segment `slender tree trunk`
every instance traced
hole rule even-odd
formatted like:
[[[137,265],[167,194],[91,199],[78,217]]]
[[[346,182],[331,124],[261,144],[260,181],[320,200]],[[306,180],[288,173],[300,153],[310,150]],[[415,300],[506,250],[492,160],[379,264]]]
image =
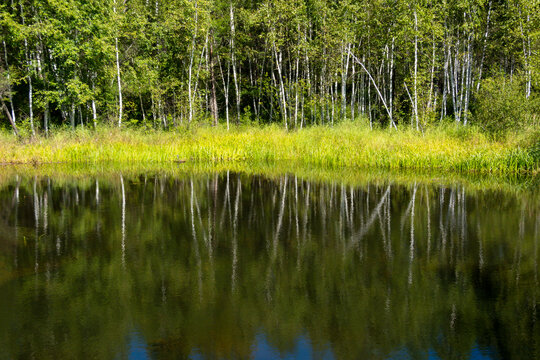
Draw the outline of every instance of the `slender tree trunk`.
[[[213,125],[216,126],[218,125],[218,111],[216,91],[216,83],[214,71],[214,65],[215,67],[214,61],[213,46],[214,40],[213,33],[210,40],[209,55],[210,59],[209,60],[209,69],[211,86],[211,90],[210,107],[213,119]]]
[[[11,79],[9,66],[8,59],[8,55],[7,48],[5,40],[3,40],[4,53],[5,57],[6,70],[8,89],[8,97],[10,105],[11,117],[14,125],[16,123],[16,119],[13,101],[12,97],[11,84]]]
[[[153,123],[152,121],[153,128],[156,128],[156,122],[157,118],[156,114],[156,110],[154,98],[154,94],[151,94],[151,103],[152,115]]]
[[[166,129],[167,127],[167,123],[166,118],[162,105],[161,96],[159,96],[158,99],[158,114],[161,119],[161,121],[163,125],[163,129]]]
[[[11,114],[9,110],[1,98],[0,100],[2,107],[6,114],[14,132],[16,136],[20,136],[19,133],[17,126],[16,128],[15,120],[13,119]]]
[[[394,72],[393,74],[394,64],[394,49],[395,39],[393,36],[392,40],[390,56],[389,85],[389,107],[390,117],[392,120],[393,116],[393,78]]]
[[[431,108],[434,84],[435,65],[436,47],[435,40],[435,36],[433,33],[432,46],[432,63],[430,75],[430,88],[427,105],[426,104],[426,109],[429,111]]]
[[[24,39],[25,54],[25,58],[27,65],[27,79],[29,90],[28,89],[29,109],[29,117],[31,128],[32,136],[35,136],[35,131],[33,117],[33,99],[32,76],[32,64],[28,49],[28,42],[26,36]],[[25,24],[22,1],[19,3],[20,7],[20,13],[23,27]]]
[[[248,59],[249,68],[250,84],[251,88],[254,89],[256,88],[256,80],[254,76],[253,66],[251,57],[249,58]],[[257,122],[259,122],[259,107],[256,100],[256,96],[252,96],[253,107],[254,111],[255,118],[257,119]]]
[[[285,96],[285,92],[282,74],[282,56],[281,51],[278,57],[278,54],[277,49],[275,43],[273,44],[276,61],[276,65],[278,72],[280,88],[282,107],[283,114],[283,118],[286,130],[288,130],[288,121],[287,108],[287,104]]]
[[[346,116],[346,94],[347,80],[348,72],[350,57],[350,52],[351,44],[349,43],[345,45],[345,47],[343,57],[345,57],[344,71],[342,73],[342,94],[341,115],[341,119],[344,119]]]
[[[300,49],[298,49],[296,61],[295,76],[295,83],[294,81],[295,87],[295,104],[294,119],[295,129],[297,129],[298,112],[299,100],[299,76],[300,56]]]
[[[357,62],[363,69],[366,73],[370,79],[386,111],[389,116],[391,125],[392,126],[397,130],[397,127],[394,121],[393,122],[392,114],[389,109],[386,102],[379,89],[374,79],[371,74],[364,65],[362,61],[359,60],[356,56],[351,53],[353,60]]]
[[[444,48],[445,58],[444,62],[443,79],[443,87],[442,85],[443,90],[441,108],[440,121],[442,122],[443,119],[446,115],[447,100],[448,86],[449,81],[448,70],[448,57],[446,56],[447,52]]]
[[[371,131],[373,128],[373,119],[372,115],[371,98],[371,86],[368,86],[367,92],[368,112],[369,122]],[[389,112],[388,113],[389,115]]]
[[[195,52],[196,40],[198,25],[198,4],[197,0],[195,2],[195,29],[193,34],[190,55],[190,59],[188,71],[188,94],[189,110],[188,125],[192,123],[193,117],[193,98],[192,87],[193,65]]]
[[[415,49],[414,72],[414,113],[416,124],[416,130],[419,131],[419,127],[418,104],[417,82],[418,62],[418,22],[417,17],[416,4],[415,6],[414,14],[415,28],[415,43],[414,45]]]
[[[97,113],[95,99],[95,90],[94,75],[92,78],[92,98],[91,103],[92,113],[92,117],[94,129],[98,128],[97,127]]]
[[[28,88],[29,110],[29,116],[31,128],[32,136],[35,136],[34,120],[33,111],[33,93],[32,78],[31,74],[32,72],[31,67],[32,69],[31,61],[28,56],[28,51],[26,51],[26,54],[28,66],[28,77],[27,75],[28,83]],[[24,40],[25,44],[25,48],[27,48],[27,41],[26,39]]]
[[[334,125],[335,111],[335,99],[337,96],[337,80],[333,86],[330,86],[331,106],[332,109],[331,114],[331,124]],[[337,74],[338,73],[334,74],[335,78],[337,79]]]
[[[351,116],[351,121],[355,121],[355,104],[356,90],[357,92],[356,85],[356,69],[354,61],[353,61],[351,65],[351,83],[352,87],[351,92],[350,106]]]
[[[97,128],[97,115],[95,99],[92,99],[92,116],[94,127],[95,128]]]
[[[466,78],[466,64],[467,62],[464,58],[462,61],[460,74],[459,74],[461,78],[461,84],[459,88],[458,87],[459,95],[459,115],[460,121],[462,120],[464,99],[465,80]],[[465,40],[463,45],[465,49]],[[463,54],[466,54],[464,49]]]
[[[237,125],[240,121],[240,105],[241,97],[238,78],[237,73],[235,51],[236,53],[235,44],[235,30],[234,15],[233,4],[231,0],[230,7],[230,19],[231,41],[231,55],[233,74],[236,96],[237,121]]]
[[[486,22],[486,29],[484,35],[483,43],[482,54],[481,60],[479,68],[479,73],[477,83],[476,91],[479,91],[480,86],[482,78],[483,69],[488,36],[489,32],[489,28],[491,13],[491,9],[492,1],[489,1],[488,8],[488,12]]]
[[[75,129],[75,106],[73,102],[71,105],[70,117],[70,121],[72,129]]]
[[[227,77],[225,78],[220,58],[218,57],[218,61],[220,69],[221,76],[224,89],[225,105],[226,122],[227,126],[227,130],[229,130],[229,126],[230,122],[229,117],[229,95],[230,73],[230,64],[228,64],[227,73]]]
[[[466,125],[468,120],[468,109],[470,94],[470,90],[472,86],[472,62],[473,62],[471,50],[472,34],[469,39],[467,55],[467,66],[466,79],[465,94],[464,105],[463,120],[463,124]]]
[[[44,122],[44,128],[46,137],[50,136],[49,135],[49,121],[50,117],[49,102],[47,102],[45,103]]]
[[[530,57],[531,53],[530,37],[529,33],[525,34],[522,17],[522,11],[520,7],[519,11],[520,19],[520,28],[522,37],[523,49],[524,62],[526,78],[526,84],[525,93],[527,100],[530,96],[531,90],[532,71],[531,73],[531,61]],[[530,20],[530,16],[527,12],[526,21],[528,25]]]
[[[121,81],[120,64],[119,59],[118,36],[116,36],[115,39],[115,45],[116,67],[117,76],[118,98],[118,126],[120,127],[122,126],[123,104]],[[114,0],[113,10],[115,14],[117,13],[116,4],[116,0]]]
[[[84,125],[83,118],[82,109],[80,105],[79,106],[79,120],[82,128],[83,127],[84,129]]]
[[[147,122],[146,121],[146,116],[145,112],[142,97],[142,95],[143,94],[139,93],[139,97],[141,109],[142,116],[143,118],[143,123]],[[94,105],[94,100],[93,102],[93,107]],[[94,115],[95,115],[95,111],[94,110]],[[94,116],[94,121],[95,119],[95,117]]]
[[[458,58],[459,48],[459,40],[455,46],[455,52],[454,59],[450,61],[451,73],[451,84],[453,108],[455,120],[456,122],[460,122],[460,106],[458,99],[459,99],[458,88],[458,78],[459,66],[460,66]]]

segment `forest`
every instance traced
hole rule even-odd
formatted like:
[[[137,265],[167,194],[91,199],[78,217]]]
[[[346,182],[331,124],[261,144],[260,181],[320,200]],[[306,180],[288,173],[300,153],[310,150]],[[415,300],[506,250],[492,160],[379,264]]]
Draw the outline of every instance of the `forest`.
[[[490,359],[540,359],[540,0],[0,0],[0,359],[162,359],[169,358],[218,359]]]
[[[314,125],[331,125],[345,121],[363,121],[372,128],[413,128],[416,132],[440,123],[471,124],[490,133],[537,128],[539,123],[540,11],[537,0],[448,0],[442,1],[362,0],[38,0],[5,0],[0,6],[0,72],[1,126],[16,133],[49,135],[53,130],[101,125],[169,130],[203,124],[231,127],[238,124],[276,124],[288,130]]]

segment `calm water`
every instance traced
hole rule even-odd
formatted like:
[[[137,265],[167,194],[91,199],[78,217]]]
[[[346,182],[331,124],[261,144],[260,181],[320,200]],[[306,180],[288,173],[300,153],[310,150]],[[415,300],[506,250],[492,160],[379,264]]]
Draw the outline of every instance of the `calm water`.
[[[540,357],[538,250],[540,238],[540,205],[529,195],[491,191],[475,192],[461,185],[445,186],[373,184],[358,187],[307,182],[289,175],[272,180],[224,173],[180,177],[150,176],[126,177],[119,174],[100,179],[89,178],[76,182],[44,177],[30,178],[15,177],[0,189],[0,359],[246,359],[391,359],[416,358],[531,359]]]

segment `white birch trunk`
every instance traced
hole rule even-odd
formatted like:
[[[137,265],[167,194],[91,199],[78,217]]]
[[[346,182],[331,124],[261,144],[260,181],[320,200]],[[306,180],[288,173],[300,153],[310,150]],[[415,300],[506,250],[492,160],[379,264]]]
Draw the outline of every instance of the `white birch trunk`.
[[[197,31],[198,25],[198,4],[197,0],[195,2],[195,27],[193,35],[192,40],[190,55],[190,59],[188,71],[188,96],[189,108],[188,125],[192,123],[193,117],[193,99],[192,86],[193,66],[195,51]]]
[[[434,84],[435,61],[436,52],[435,36],[433,34],[432,49],[432,63],[430,75],[430,88],[427,105],[426,104],[426,109],[429,110],[432,108],[431,103],[432,105],[432,100]]]
[[[277,49],[275,43],[275,41],[273,45],[276,61],[276,65],[278,72],[280,87],[282,106],[283,116],[286,130],[288,130],[288,124],[287,105],[283,80],[282,73],[282,69],[281,52],[278,57],[278,54]]]
[[[416,6],[414,11],[415,29],[415,49],[414,72],[414,113],[416,124],[416,129],[418,132],[419,128],[418,105],[417,82],[418,60],[418,24]]]
[[[346,87],[348,71],[349,67],[350,55],[349,56],[350,50],[350,43],[345,45],[345,52],[343,56],[346,57],[344,70],[342,74],[342,95],[341,114],[341,118],[344,119],[346,115]]]
[[[6,70],[7,74],[8,90],[8,97],[10,105],[11,118],[14,125],[15,123],[16,125],[16,118],[15,113],[12,96],[11,85],[11,80],[9,67],[8,58],[7,47],[4,39],[3,42],[4,52],[5,58]]]
[[[374,79],[371,74],[364,65],[354,54],[350,53],[353,60],[357,62],[363,69],[366,73],[370,79],[380,99],[388,114],[390,119],[391,124],[397,131],[397,127],[394,121],[393,122],[392,114],[389,109],[386,102],[377,85]]]
[[[389,107],[390,117],[392,120],[393,116],[393,76],[394,56],[394,49],[395,39],[393,36],[392,41],[391,47],[390,62],[390,68],[389,73],[390,71],[389,78]]]
[[[95,85],[93,80],[92,82],[92,90],[94,94],[92,98],[91,104],[92,110],[93,121],[94,127],[95,129],[97,126],[97,116],[96,105],[94,95],[95,97]]]
[[[123,102],[121,82],[121,78],[119,58],[118,39],[117,35],[115,38],[115,46],[116,66],[117,76],[118,98],[118,125],[120,128],[122,124],[123,108]],[[113,10],[115,14],[117,13],[116,4],[116,0],[114,0],[113,6]]]
[[[230,6],[230,17],[231,39],[231,55],[233,74],[236,96],[237,119],[237,123],[241,122],[240,121],[240,105],[241,97],[238,79],[237,72],[236,64],[235,49],[235,43],[234,41],[235,37],[235,33],[234,14],[232,0]]]
[[[488,7],[488,11],[486,23],[486,29],[484,35],[483,47],[481,60],[479,68],[479,74],[477,84],[476,91],[479,91],[480,86],[482,77],[484,60],[485,58],[485,53],[487,45],[487,41],[489,32],[489,25],[491,13],[491,7],[492,1],[490,1]]]
[[[298,126],[297,125],[298,116],[299,96],[299,75],[300,55],[300,49],[298,49],[297,54],[296,60],[295,77],[295,83],[294,81],[295,87],[295,105],[294,118],[295,130]]]
[[[224,89],[225,104],[226,122],[227,126],[227,130],[229,130],[230,123],[229,114],[229,95],[230,73],[230,64],[228,64],[227,73],[227,77],[225,78],[220,58],[218,55],[218,60],[221,76]]]
[[[24,38],[25,53],[25,57],[27,64],[27,69],[28,73],[27,78],[29,89],[28,93],[29,105],[29,117],[31,128],[32,136],[35,136],[35,131],[33,117],[33,93],[31,73],[32,73],[32,63],[28,51],[28,45],[27,38]],[[21,1],[20,6],[22,23],[23,27],[25,25],[22,2]]]

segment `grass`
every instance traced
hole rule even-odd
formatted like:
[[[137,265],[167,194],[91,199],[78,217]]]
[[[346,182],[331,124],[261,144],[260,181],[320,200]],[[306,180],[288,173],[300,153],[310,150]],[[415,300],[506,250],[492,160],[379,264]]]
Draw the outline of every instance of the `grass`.
[[[97,164],[105,162],[144,163],[170,163],[179,160],[201,163],[214,163],[242,161],[274,163],[280,161],[288,161],[303,165],[332,168],[345,167],[393,169],[434,169],[448,171],[505,174],[538,173],[540,169],[540,159],[516,137],[495,141],[473,128],[441,127],[429,129],[423,135],[411,130],[373,130],[361,125],[348,123],[330,127],[313,127],[297,131],[287,132],[275,126],[265,127],[241,127],[228,131],[221,127],[215,128],[201,127],[187,131],[159,132],[103,127],[96,130],[80,129],[76,131],[60,130],[49,138],[39,137],[32,140],[20,140],[4,132],[0,136],[0,163],[82,163]]]

